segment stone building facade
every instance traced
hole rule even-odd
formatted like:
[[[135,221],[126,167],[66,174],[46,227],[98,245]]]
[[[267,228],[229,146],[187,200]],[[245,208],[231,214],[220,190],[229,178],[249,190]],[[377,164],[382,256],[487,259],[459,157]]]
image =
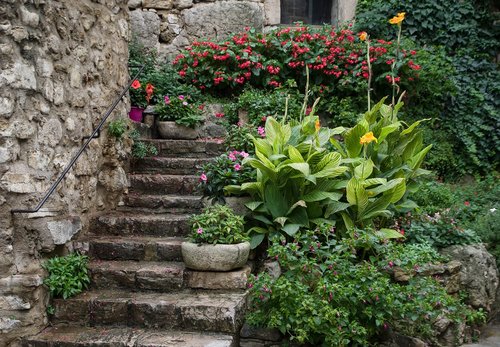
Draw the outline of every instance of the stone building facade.
[[[33,208],[82,144],[82,138],[90,134],[104,112],[118,95],[128,80],[127,66],[129,30],[127,0],[1,0],[0,5],[0,259],[0,346],[18,346],[18,338],[40,331],[47,323],[46,307],[47,293],[41,286],[44,274],[41,265],[44,258],[73,247],[72,241],[78,232],[85,229],[91,212],[104,207],[106,202],[103,192],[124,189],[127,185],[125,173],[119,162],[105,157],[107,139],[103,136],[94,141],[38,214],[11,214],[12,208]],[[126,100],[119,104],[115,114],[125,114],[128,106]]]
[[[222,39],[230,34],[243,31],[245,27],[253,27],[259,30],[267,30],[276,26],[300,20],[306,23],[319,24],[328,21],[335,25],[353,19],[357,0],[352,0],[129,0],[131,32],[144,46],[157,50],[162,58],[169,60],[196,39],[209,38]]]

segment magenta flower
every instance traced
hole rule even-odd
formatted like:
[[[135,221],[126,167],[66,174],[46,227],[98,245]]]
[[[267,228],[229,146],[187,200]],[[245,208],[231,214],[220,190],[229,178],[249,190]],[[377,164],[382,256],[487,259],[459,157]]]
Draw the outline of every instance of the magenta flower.
[[[168,95],[166,95],[165,97],[164,95],[164,100],[165,104],[168,104],[166,105],[170,104],[170,99]]]
[[[248,157],[249,155],[249,154],[243,151],[239,153],[241,154],[240,155],[244,158]]]
[[[236,159],[236,157],[234,153],[232,152],[228,154],[228,158],[232,161],[235,161]]]
[[[264,128],[260,126],[259,126],[257,130],[259,135],[262,137],[265,137],[266,136],[265,132],[265,128]]]
[[[207,177],[205,173],[202,173],[200,176],[200,181],[207,182]]]
[[[184,100],[185,96],[184,98],[184,95],[181,95],[177,97],[181,100]]]
[[[241,165],[239,164],[235,164],[234,167],[235,171],[239,171],[241,169]]]
[[[222,118],[226,115],[223,113],[215,113],[215,117],[218,118]]]
[[[198,228],[197,230],[197,234],[202,234],[203,233],[203,229],[202,228]]]

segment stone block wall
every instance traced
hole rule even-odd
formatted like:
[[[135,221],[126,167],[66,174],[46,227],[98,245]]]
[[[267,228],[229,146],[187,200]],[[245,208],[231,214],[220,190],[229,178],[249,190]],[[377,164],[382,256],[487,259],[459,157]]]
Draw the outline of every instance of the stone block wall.
[[[48,253],[71,247],[78,233],[86,228],[90,214],[97,209],[107,207],[104,191],[117,191],[126,189],[127,181],[124,171],[105,137],[94,140],[47,203],[43,212],[35,215],[11,215],[11,208],[33,208],[82,144],[82,138],[90,134],[114,99],[128,80],[127,66],[129,29],[127,0],[1,0],[0,6],[0,115],[0,346],[17,346],[19,337],[37,333],[47,322],[45,310],[47,294],[42,284],[44,274],[40,264]],[[127,101],[119,104],[114,116],[127,114]]]

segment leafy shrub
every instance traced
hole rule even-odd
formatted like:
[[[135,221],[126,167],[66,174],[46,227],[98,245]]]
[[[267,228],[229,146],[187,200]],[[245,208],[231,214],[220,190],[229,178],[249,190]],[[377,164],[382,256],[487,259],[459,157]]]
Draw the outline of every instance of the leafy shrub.
[[[492,207],[486,214],[479,215],[476,220],[474,225],[474,229],[483,242],[486,243],[488,251],[496,258],[497,266],[500,267],[500,234],[498,231],[498,227],[500,224],[500,211]]]
[[[448,208],[452,205],[454,201],[454,197],[453,193],[451,189],[448,185],[434,181],[429,181],[421,184],[418,188],[419,189],[410,195],[412,199],[419,207],[423,211],[431,214]]]
[[[147,156],[154,156],[158,154],[158,149],[151,143],[146,143],[140,140],[140,133],[136,130],[132,130],[129,137],[133,140],[132,149],[132,156],[138,159],[142,159]]]
[[[159,121],[174,121],[178,124],[193,128],[202,122],[204,118],[201,113],[201,108],[191,102],[190,96],[179,95],[179,96],[172,97],[165,95],[160,103],[155,106],[155,112]]]
[[[210,162],[201,166],[200,182],[197,188],[197,190],[201,192],[204,197],[207,197],[214,202],[225,203],[224,197],[230,194],[224,192],[224,187],[230,185],[239,185],[245,182],[252,181],[255,177],[255,170],[248,165],[243,164],[242,161],[249,154],[243,151],[232,151],[227,154],[223,154],[215,158]]]
[[[90,283],[90,279],[88,271],[88,257],[77,253],[73,253],[63,257],[55,257],[48,260],[43,264],[43,268],[48,271],[48,277],[44,279],[44,284],[48,286],[50,293],[52,297],[61,297],[65,299],[78,294],[87,288]]]
[[[376,265],[384,267],[391,261],[413,266],[418,261],[436,262],[442,259],[431,248],[397,245],[389,252],[379,254],[376,263],[357,260],[352,244],[356,237],[339,239],[329,227],[321,227],[316,230],[297,233],[293,242],[287,242],[284,237],[272,239],[269,255],[278,259],[284,272],[276,281],[267,274],[260,274],[251,280],[250,309],[247,320],[250,324],[276,328],[301,343],[305,342],[317,346],[370,345],[378,334],[391,327],[404,334],[422,338],[430,341],[434,340],[433,323],[439,316],[444,316],[455,322],[463,322],[471,312],[457,299],[447,294],[445,289],[432,279],[415,277],[406,285],[392,283],[387,272]],[[374,242],[377,249],[389,248],[378,239]],[[412,262],[405,259],[407,253],[411,255]]]
[[[122,137],[126,132],[128,128],[128,126],[127,122],[123,119],[119,119],[114,121],[109,122],[108,127],[108,134],[118,139],[121,139]]]
[[[254,137],[258,135],[257,130],[254,126],[248,125],[249,124],[237,125],[233,124],[228,126],[226,135],[224,139],[224,143],[227,151],[234,151],[232,150],[242,151],[253,155],[255,150],[251,138],[252,135]]]
[[[191,217],[190,221],[192,225],[192,230],[191,241],[195,243],[228,244],[234,244],[243,242],[248,240],[248,238],[244,232],[244,222],[243,217],[234,214],[234,212],[228,206],[216,204],[205,208],[202,213]]]

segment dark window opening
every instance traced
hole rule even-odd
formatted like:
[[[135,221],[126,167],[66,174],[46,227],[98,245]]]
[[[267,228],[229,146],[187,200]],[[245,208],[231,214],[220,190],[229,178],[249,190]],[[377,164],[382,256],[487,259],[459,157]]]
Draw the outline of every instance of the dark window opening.
[[[319,25],[324,24],[331,24],[332,20],[331,16],[332,10],[332,0],[281,0],[281,23],[286,24],[291,24],[298,21],[302,22],[305,24]]]

